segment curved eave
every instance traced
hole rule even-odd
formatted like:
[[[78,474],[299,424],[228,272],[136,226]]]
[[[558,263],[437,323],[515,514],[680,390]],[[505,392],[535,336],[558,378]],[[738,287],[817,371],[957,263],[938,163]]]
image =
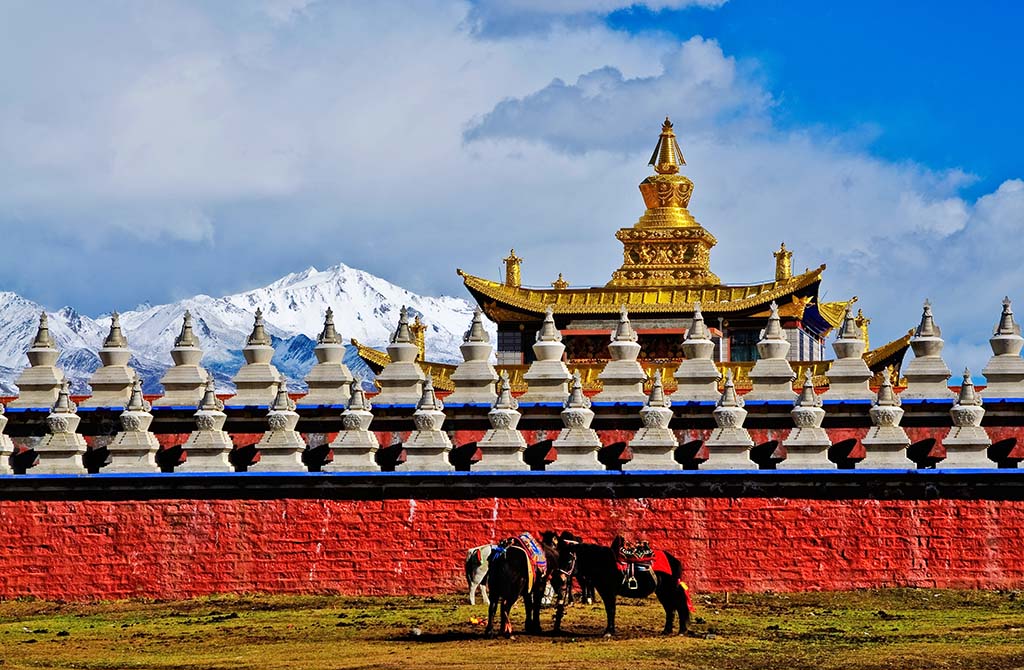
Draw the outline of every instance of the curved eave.
[[[898,370],[901,366],[903,358],[910,344],[914,329],[909,329],[906,335],[881,346],[864,353],[863,358],[872,372],[878,372],[886,367],[893,366]]]
[[[728,285],[690,288],[680,287],[623,288],[605,287],[554,290],[513,287],[458,271],[466,287],[489,316],[492,305],[540,317],[550,305],[555,314],[617,314],[621,305],[626,305],[630,313],[692,313],[695,305],[698,301],[704,314],[730,314],[743,311],[778,300],[820,283],[825,264],[815,269],[785,280],[751,285]]]
[[[457,366],[426,361],[417,361],[424,373],[432,377],[434,388],[439,391],[454,391],[455,387],[451,377]],[[391,361],[390,356],[386,353],[360,343],[354,338],[350,341],[357,350],[357,354],[371,369],[375,374],[379,374]]]
[[[368,365],[375,374],[380,373],[386,365],[388,365],[391,361],[388,354],[362,344],[353,338],[351,341],[352,345],[356,347],[358,356]]]

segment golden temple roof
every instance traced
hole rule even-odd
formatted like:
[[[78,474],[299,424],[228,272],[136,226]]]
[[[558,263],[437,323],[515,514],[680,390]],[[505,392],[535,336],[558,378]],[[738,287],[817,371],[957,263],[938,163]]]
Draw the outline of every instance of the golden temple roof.
[[[528,313],[542,315],[549,304],[555,314],[576,314],[617,313],[624,304],[630,313],[692,313],[695,303],[700,303],[703,313],[730,313],[742,311],[782,298],[819,281],[826,265],[783,280],[749,285],[718,285],[699,287],[610,287],[554,289],[535,289],[511,286],[471,275],[461,270],[457,271],[470,291],[483,297],[480,304],[493,320],[493,310],[506,306]]]

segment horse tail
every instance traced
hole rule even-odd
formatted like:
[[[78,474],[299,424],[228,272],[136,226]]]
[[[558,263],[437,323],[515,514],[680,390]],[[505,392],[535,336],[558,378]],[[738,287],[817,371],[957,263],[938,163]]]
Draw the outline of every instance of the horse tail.
[[[689,587],[683,579],[683,566],[681,561],[669,552],[665,551],[664,553],[672,570],[672,579],[682,588],[685,598],[685,603],[688,611],[693,614],[696,610],[690,592]]]

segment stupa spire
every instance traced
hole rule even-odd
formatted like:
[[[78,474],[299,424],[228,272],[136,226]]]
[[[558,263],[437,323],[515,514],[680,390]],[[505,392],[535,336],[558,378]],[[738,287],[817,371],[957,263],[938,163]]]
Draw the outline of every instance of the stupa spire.
[[[221,411],[224,407],[223,401],[217,398],[215,388],[215,382],[212,375],[208,375],[203,396],[199,405],[198,410],[205,411]]]
[[[648,165],[653,166],[658,174],[675,174],[679,172],[679,167],[686,164],[679,146],[673,129],[673,125],[668,116],[666,116],[659,138]]]
[[[408,318],[408,311],[407,307],[403,305],[400,310],[400,315],[398,324],[390,342],[394,343],[410,344],[415,342],[410,326]]]
[[[1011,306],[1012,302],[1007,295],[1003,300],[1002,304],[1003,306],[1000,320],[994,332],[995,335],[1020,335],[1021,331],[1020,326],[1015,321]],[[45,313],[42,315],[45,317]]]
[[[838,334],[837,339],[846,340],[857,340],[862,339],[862,329],[857,325],[856,318],[853,314],[852,302],[846,306],[843,322]]]
[[[502,370],[499,377],[499,390],[495,401],[493,405],[493,409],[504,410],[513,410],[518,409],[518,401],[512,396],[510,379],[507,370]]]
[[[56,344],[48,328],[48,317],[46,312],[42,311],[40,314],[38,331],[32,344],[32,348],[41,348],[52,349],[56,348]]]
[[[963,374],[962,382],[958,397],[957,404],[962,406],[971,405],[981,405],[981,399],[977,394],[975,389],[969,368],[965,368]]]
[[[941,337],[941,330],[934,322],[930,300],[926,299],[924,302],[922,315],[920,323],[914,334],[915,337]]]
[[[625,341],[634,342],[638,341],[638,335],[632,327],[630,322],[626,305],[620,306],[620,319],[616,330],[613,335],[612,339],[616,342],[623,342]]]
[[[198,342],[193,331],[192,324],[192,316],[190,311],[186,310],[183,316],[183,321],[181,330],[174,343],[174,347],[198,347]]]
[[[317,339],[318,344],[341,344],[341,339],[335,328],[333,309],[328,307],[325,314],[324,327]]]
[[[127,348],[128,344],[127,340],[123,334],[119,321],[119,313],[115,311],[111,316],[111,325],[107,336],[103,343],[103,348]]]
[[[488,343],[490,339],[483,324],[482,317],[482,311],[478,306],[474,311],[473,318],[470,327],[463,336],[463,342],[475,342]]]
[[[553,308],[549,305],[546,309],[545,316],[541,326],[536,336],[536,341],[541,342],[562,342],[562,337],[560,332],[557,328],[553,316]]]
[[[706,326],[701,309],[701,304],[698,302],[694,302],[694,311],[690,326],[685,335],[684,340],[711,340],[711,336]]]
[[[265,331],[262,308],[257,308],[254,319],[254,324],[253,329],[247,340],[248,346],[270,346],[271,342],[270,338]]]

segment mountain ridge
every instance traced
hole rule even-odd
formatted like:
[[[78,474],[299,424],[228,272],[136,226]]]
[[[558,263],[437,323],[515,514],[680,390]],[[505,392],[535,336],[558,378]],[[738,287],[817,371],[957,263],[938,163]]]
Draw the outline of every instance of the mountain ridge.
[[[159,379],[172,363],[169,352],[180,330],[182,317],[186,309],[193,314],[193,327],[204,353],[202,364],[212,373],[220,390],[231,390],[230,380],[244,362],[241,351],[252,328],[256,308],[260,308],[275,351],[274,363],[296,391],[305,388],[303,378],[316,361],[313,351],[328,307],[333,308],[336,326],[346,342],[352,337],[369,346],[385,347],[397,323],[400,307],[404,305],[427,325],[426,341],[427,359],[455,364],[461,360],[459,346],[472,318],[474,306],[466,300],[449,296],[422,296],[362,270],[340,263],[321,271],[313,267],[285,275],[267,285],[218,298],[203,293],[159,306],[145,302],[118,315],[133,354],[131,364],[140,373],[146,393],[160,393]],[[67,305],[55,311],[47,310],[50,331],[62,353],[58,362],[76,393],[88,393],[87,380],[100,363],[97,353],[109,329],[110,314],[92,318]],[[35,335],[42,306],[16,293],[0,290],[0,392],[11,396],[18,393],[14,381],[28,362],[25,354]],[[356,374],[372,378],[372,373],[349,346],[345,359]],[[488,323],[492,336],[495,327]]]

